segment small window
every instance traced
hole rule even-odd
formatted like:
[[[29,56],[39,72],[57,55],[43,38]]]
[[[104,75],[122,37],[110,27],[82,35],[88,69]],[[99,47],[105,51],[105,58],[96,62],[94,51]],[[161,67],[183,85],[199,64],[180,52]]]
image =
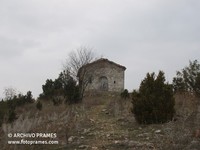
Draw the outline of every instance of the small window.
[[[114,83],[115,85],[116,81],[114,81]]]
[[[88,81],[89,84],[92,84],[92,80],[93,80],[92,76],[89,76]]]

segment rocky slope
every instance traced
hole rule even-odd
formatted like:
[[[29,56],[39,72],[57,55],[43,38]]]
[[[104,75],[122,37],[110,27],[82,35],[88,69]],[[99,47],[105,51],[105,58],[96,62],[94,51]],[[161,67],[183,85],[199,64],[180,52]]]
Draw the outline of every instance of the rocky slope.
[[[196,150],[200,149],[200,133],[198,133],[200,127],[198,119],[199,115],[198,111],[192,111],[186,116],[177,115],[177,118],[173,121],[164,124],[140,125],[136,122],[133,115],[130,110],[131,106],[130,100],[123,100],[118,95],[113,94],[109,95],[103,95],[89,96],[85,98],[82,104],[67,106],[63,104],[59,106],[54,106],[48,103],[43,103],[44,107],[42,111],[35,110],[35,106],[28,106],[28,108],[23,108],[19,117],[12,125],[8,124],[4,124],[1,129],[1,139],[0,143],[1,149],[9,150],[10,149],[20,150],[27,149],[33,149],[41,150],[45,149],[54,150],[67,150],[65,149],[74,150],[82,149],[89,150],[166,150]],[[22,132],[31,133],[35,132],[52,133],[57,133],[57,138],[53,140],[58,140],[59,144],[49,145],[8,145],[7,142],[9,139],[7,136],[8,133],[13,133],[16,132]]]

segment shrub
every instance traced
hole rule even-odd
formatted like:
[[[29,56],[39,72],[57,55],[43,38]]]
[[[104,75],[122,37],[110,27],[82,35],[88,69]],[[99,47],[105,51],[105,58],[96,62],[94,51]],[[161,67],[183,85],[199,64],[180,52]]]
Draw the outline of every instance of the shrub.
[[[77,103],[80,102],[81,98],[80,100],[79,86],[77,84],[76,86],[76,81],[72,78],[70,78],[67,83],[66,85],[65,83],[65,91],[66,103],[71,104]]]
[[[14,110],[9,110],[8,115],[8,123],[12,123],[13,121],[17,119],[16,114]]]
[[[177,71],[176,75],[177,76],[173,78],[173,87],[175,92],[189,92],[194,93],[199,96],[200,94],[200,65],[196,59],[195,61],[191,62],[190,60],[189,65],[190,66],[187,66],[180,71]]]
[[[33,103],[34,101],[33,97],[32,96],[32,92],[30,91],[28,91],[26,95],[19,94],[17,95],[12,94],[12,96],[7,96],[6,101],[3,101],[3,99],[0,103],[0,125],[3,121],[4,119],[5,117],[5,119],[8,123],[12,123],[15,119],[17,119],[15,111],[16,107],[19,107],[24,105],[28,103]]]
[[[36,107],[38,110],[42,110],[42,104],[39,100],[36,105]]]
[[[52,97],[52,96],[54,93],[54,84],[53,80],[49,79],[47,79],[45,84],[43,86],[42,84],[43,93],[39,96],[43,96],[43,98],[47,98],[47,99]]]
[[[66,103],[69,104],[71,104],[76,103],[80,101],[79,86],[78,86],[76,81],[71,77],[68,71],[67,72],[63,71],[64,72],[61,72],[58,78],[54,80],[54,81],[50,79],[50,81],[48,78],[45,84],[45,85],[42,86],[43,90],[43,93],[39,95],[41,96],[38,98],[43,99],[53,100],[54,105],[60,105],[58,104],[62,103],[62,99],[60,99],[60,97],[64,97],[66,99]]]
[[[156,79],[155,74],[155,73],[150,74],[148,73],[145,79],[141,82],[140,86],[139,91],[134,91],[132,95],[132,99],[133,107],[132,112],[134,113],[136,120],[140,123],[144,124],[159,123],[163,123],[168,121],[172,119],[175,112],[174,107],[174,102],[172,86],[165,82],[164,72],[160,71]]]
[[[26,95],[25,94],[24,98],[26,102],[24,103],[33,103],[34,101],[32,94],[31,90],[30,92],[29,90]]]
[[[28,91],[26,95],[18,94],[19,95],[14,95],[13,98],[10,99],[6,101],[6,102],[8,106],[8,108],[13,109],[15,109],[17,107],[22,106],[28,103],[33,103],[34,101],[34,99],[32,97],[32,92],[30,91]]]
[[[62,102],[62,101],[61,97],[57,96],[54,96],[52,99],[53,105],[56,106],[60,105]]]
[[[2,124],[3,123],[4,115],[3,111],[0,110],[0,128]]]
[[[8,108],[7,101],[2,101],[4,100],[0,101],[0,128],[2,123],[3,123],[6,112],[7,114]]]
[[[126,88],[121,94],[121,98],[126,99],[130,97],[129,94],[128,90]]]

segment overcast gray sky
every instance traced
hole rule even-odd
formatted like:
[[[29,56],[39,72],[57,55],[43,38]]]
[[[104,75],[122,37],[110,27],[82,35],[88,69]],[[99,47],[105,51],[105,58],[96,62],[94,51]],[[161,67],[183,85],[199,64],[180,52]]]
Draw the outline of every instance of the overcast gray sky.
[[[42,84],[44,84],[47,78],[52,79],[57,78],[62,69],[62,65],[69,53],[71,51],[84,45],[94,48],[94,52],[127,67],[125,83],[125,87],[131,90],[138,88],[141,81],[145,76],[147,72],[157,72],[162,69],[165,73],[167,79],[170,83],[177,71],[188,65],[189,60],[199,60],[200,56],[200,0],[0,0],[0,67],[1,71],[0,82],[0,97],[3,97],[4,88],[11,87],[15,88],[24,94],[30,89],[36,98],[42,91]]]

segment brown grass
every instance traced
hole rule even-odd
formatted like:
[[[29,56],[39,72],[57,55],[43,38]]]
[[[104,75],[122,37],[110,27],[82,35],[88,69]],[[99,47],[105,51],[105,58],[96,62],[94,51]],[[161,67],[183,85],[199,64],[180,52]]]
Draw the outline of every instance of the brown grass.
[[[175,106],[176,112],[176,121],[172,121],[164,124],[142,125],[139,124],[135,121],[134,116],[130,111],[132,106],[130,98],[125,100],[120,98],[119,94],[115,93],[94,93],[91,95],[87,95],[84,99],[82,103],[73,105],[65,105],[64,103],[58,106],[54,106],[51,102],[42,101],[43,109],[40,111],[36,109],[35,104],[30,104],[23,107],[17,108],[18,119],[12,124],[4,124],[0,130],[1,138],[0,145],[1,149],[9,150],[14,149],[30,149],[29,145],[15,146],[17,145],[7,145],[6,143],[8,140],[7,133],[20,132],[39,132],[48,133],[50,132],[57,133],[58,137],[59,145],[35,145],[31,147],[31,149],[80,149],[78,148],[85,145],[89,147],[88,149],[109,149],[113,150],[130,149],[167,149],[190,149],[194,148],[199,149],[198,145],[200,142],[200,118],[200,106],[198,103],[198,98],[188,94],[179,94],[175,95],[176,102]],[[70,137],[74,139],[72,142],[67,141]],[[161,133],[156,133],[157,130],[161,130]]]

